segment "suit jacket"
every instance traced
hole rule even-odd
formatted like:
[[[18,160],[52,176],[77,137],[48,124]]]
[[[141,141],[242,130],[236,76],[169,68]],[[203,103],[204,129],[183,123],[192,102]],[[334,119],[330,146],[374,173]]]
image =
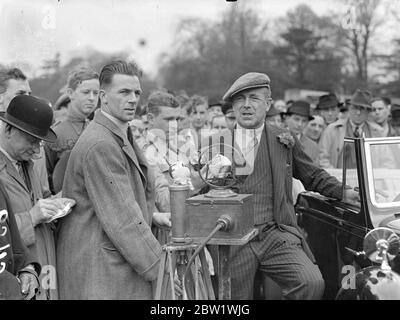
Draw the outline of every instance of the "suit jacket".
[[[279,137],[288,132],[265,123],[265,127],[262,134],[266,140],[267,152],[270,159],[273,185],[273,211],[274,221],[283,229],[298,236],[302,240],[303,248],[310,258],[314,260],[313,256],[301,233],[297,223],[293,205],[292,192],[292,183],[293,177],[301,181],[306,189],[315,191],[327,196],[340,199],[342,196],[342,186],[340,182],[322,169],[318,168],[304,151],[303,147],[297,138],[293,136],[294,145],[286,145]],[[225,144],[237,146],[234,140],[234,136],[230,130],[223,130],[220,134],[214,135],[211,140],[213,144],[220,140],[222,135]],[[247,184],[246,189],[250,190],[255,187],[265,172],[259,172],[253,171],[247,178]],[[238,154],[236,162],[240,163],[241,158],[239,149],[236,146],[233,155]],[[256,157],[257,161],[262,161],[262,157],[257,156],[262,152],[260,144]],[[202,142],[203,147],[202,149],[204,153],[209,143],[206,140]],[[245,172],[246,165],[242,164],[237,172]],[[255,170],[266,170],[265,166],[255,166]],[[223,152],[225,155],[231,158],[232,152]],[[261,202],[258,208],[254,209],[259,211],[263,210]],[[263,238],[262,229],[260,238]],[[229,151],[229,147],[225,149]]]
[[[45,189],[38,174],[38,170],[34,170],[34,165],[32,161],[26,162],[26,166],[32,187],[32,195],[29,191],[24,181],[10,160],[0,151],[0,181],[6,190],[10,200],[10,206],[14,213],[20,234],[25,244],[33,255],[37,257],[39,262],[42,266],[42,273],[39,278],[42,287],[41,292],[35,299],[42,300],[50,299],[54,300],[58,299],[58,295],[56,279],[56,261],[55,244],[53,231],[54,227],[54,223],[47,224],[43,223],[36,226],[33,225],[29,211],[39,199],[44,198]]]
[[[77,203],[70,214],[61,219],[57,243],[58,270],[60,289],[60,298],[65,299],[152,299],[151,281],[156,279],[161,251],[161,247],[151,232],[152,215],[154,211],[154,179],[143,156],[135,143],[131,145],[119,127],[98,110],[95,115],[94,120],[89,124],[72,150],[67,166],[63,187],[63,196],[75,199]]]
[[[30,253],[28,248],[24,244],[21,238],[15,218],[14,214],[11,207],[8,196],[2,184],[0,184],[0,213],[7,212],[8,218],[4,222],[0,221],[0,300],[5,299],[23,299],[21,292],[21,288],[16,277],[19,271],[28,265],[33,264],[39,275],[41,268],[36,258]]]
[[[301,140],[299,140],[304,148],[305,153],[311,158],[316,165],[319,165],[319,149],[317,144],[312,140],[303,134],[301,134],[300,139]]]

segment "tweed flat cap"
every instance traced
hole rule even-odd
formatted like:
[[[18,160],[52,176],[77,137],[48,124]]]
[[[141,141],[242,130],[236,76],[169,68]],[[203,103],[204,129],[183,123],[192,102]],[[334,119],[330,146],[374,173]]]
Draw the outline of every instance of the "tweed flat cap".
[[[223,100],[230,101],[234,95],[244,90],[254,88],[258,88],[265,87],[270,88],[270,78],[264,73],[251,72],[243,75],[238,78],[228,90],[223,97]]]

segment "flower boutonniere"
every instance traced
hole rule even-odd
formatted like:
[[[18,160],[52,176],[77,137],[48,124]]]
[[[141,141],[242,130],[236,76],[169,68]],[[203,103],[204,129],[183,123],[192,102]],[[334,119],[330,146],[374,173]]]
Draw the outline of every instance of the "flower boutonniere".
[[[280,134],[277,137],[280,143],[281,143],[287,147],[287,148],[291,148],[294,146],[295,142],[294,138],[293,137],[290,132],[284,132]]]

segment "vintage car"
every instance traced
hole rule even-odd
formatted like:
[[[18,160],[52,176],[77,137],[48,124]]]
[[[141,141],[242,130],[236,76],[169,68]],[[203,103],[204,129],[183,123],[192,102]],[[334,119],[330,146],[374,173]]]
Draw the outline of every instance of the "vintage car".
[[[354,139],[346,138],[344,143],[342,168],[326,170],[342,182],[343,189],[351,187],[359,191],[360,199],[360,204],[348,204],[344,198],[340,201],[326,197],[314,192],[303,192],[298,196],[295,208],[299,223],[313,252],[326,284],[324,299],[334,299],[343,282],[348,278],[349,274],[371,265],[370,261],[364,255],[356,253],[363,251],[363,239],[368,232],[377,227],[386,227],[392,229],[396,234],[400,235],[400,137],[383,138],[364,138]],[[391,263],[392,270],[400,272],[400,260],[397,256]]]

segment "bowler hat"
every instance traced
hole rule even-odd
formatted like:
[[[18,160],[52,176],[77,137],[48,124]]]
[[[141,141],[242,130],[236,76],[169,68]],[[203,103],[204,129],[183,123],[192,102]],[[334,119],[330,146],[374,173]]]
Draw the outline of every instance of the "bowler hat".
[[[294,101],[293,103],[288,109],[286,113],[286,115],[296,114],[299,115],[303,116],[308,117],[309,120],[313,120],[314,118],[310,113],[310,105],[308,102],[301,100],[296,100],[298,101]]]
[[[363,90],[357,89],[355,93],[353,95],[350,100],[350,104],[352,105],[364,107],[368,109],[373,109],[371,105],[372,96],[370,92],[366,90]]]
[[[219,99],[215,97],[213,97],[209,99],[208,104],[209,107],[216,106],[222,106],[222,101]]]
[[[39,139],[51,142],[53,142],[58,138],[54,132],[50,127],[52,125],[53,117],[53,112],[46,102],[33,96],[23,95],[18,95],[12,99],[5,113],[0,115],[0,119],[9,124]]]
[[[271,117],[282,114],[283,113],[278,110],[278,108],[277,110],[273,104],[266,114],[266,117]]]
[[[400,125],[400,105],[396,104],[393,104],[391,107],[391,123],[393,124]]]
[[[265,87],[270,88],[270,78],[264,73],[251,72],[243,75],[238,78],[232,85],[228,90],[223,97],[223,100],[228,101],[232,99],[234,95],[240,92],[248,89]]]
[[[323,95],[319,97],[319,100],[317,105],[316,110],[328,109],[333,107],[337,107],[339,106],[339,102],[335,94],[330,93],[330,94]]]

